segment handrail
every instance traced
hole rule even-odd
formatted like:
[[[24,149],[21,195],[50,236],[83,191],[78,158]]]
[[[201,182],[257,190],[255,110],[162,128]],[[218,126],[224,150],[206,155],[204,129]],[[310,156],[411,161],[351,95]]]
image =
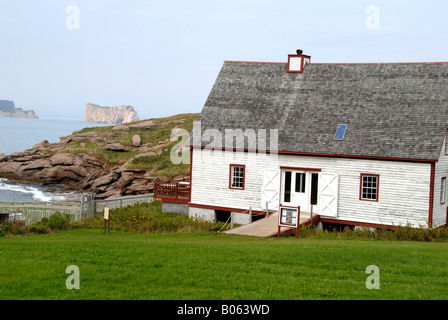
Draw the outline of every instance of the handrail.
[[[186,199],[190,198],[190,187],[189,178],[184,177],[182,180],[173,182],[170,180],[166,182],[160,181],[156,181],[154,184],[154,197],[166,197]]]

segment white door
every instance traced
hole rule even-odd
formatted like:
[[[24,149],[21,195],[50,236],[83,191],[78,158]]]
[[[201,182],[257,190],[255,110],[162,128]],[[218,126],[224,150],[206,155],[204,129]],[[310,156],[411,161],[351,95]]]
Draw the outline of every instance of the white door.
[[[319,175],[319,180],[318,187],[319,185],[318,198],[318,210],[320,216],[337,217],[338,215],[338,174],[332,173],[322,173],[322,171]]]
[[[280,181],[280,169],[265,169],[263,172],[263,178],[261,192],[261,207],[264,211],[267,205],[269,210],[273,209],[274,210],[278,210],[279,203]]]
[[[295,207],[300,206],[301,210],[307,212],[310,210],[310,187],[311,177],[310,172],[288,170],[284,170],[282,178],[282,197],[281,201],[282,205],[287,206]]]

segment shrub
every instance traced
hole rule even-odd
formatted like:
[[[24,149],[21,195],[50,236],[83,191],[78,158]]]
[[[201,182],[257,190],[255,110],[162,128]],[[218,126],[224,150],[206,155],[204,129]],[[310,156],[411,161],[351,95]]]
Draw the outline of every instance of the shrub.
[[[111,209],[110,214],[110,229],[140,233],[153,233],[176,232],[186,232],[213,231],[216,229],[215,224],[210,222],[194,220],[185,215],[171,214],[162,212],[161,200],[156,199],[151,202],[147,202],[139,203],[120,208]],[[85,221],[78,225],[84,227],[100,227],[104,226],[104,221],[102,217],[98,217]]]
[[[19,235],[23,234],[27,232],[27,229],[24,222],[19,220],[8,220],[3,223],[1,230],[3,230],[3,236],[9,234],[15,235]]]
[[[55,213],[49,216],[48,221],[48,226],[49,226],[51,230],[66,230],[70,228],[71,226],[70,222],[71,220],[71,215],[69,214],[62,214],[58,212]]]
[[[400,226],[395,229],[360,227],[356,228],[345,227],[340,229],[336,228],[317,229],[313,226],[307,227],[302,227],[299,232],[299,236],[302,238],[325,238],[348,239],[384,240],[407,241],[436,242],[434,241],[448,241],[448,229],[444,227],[438,228],[413,227],[409,226]],[[294,237],[295,233],[292,234]]]
[[[62,230],[66,230],[72,227],[70,222],[71,218],[70,214],[63,214],[56,212],[47,218],[45,217],[30,227],[30,231],[34,233],[47,233],[51,231]]]
[[[50,232],[51,231],[49,226],[48,223],[48,218],[42,218],[42,219],[34,224],[30,227],[30,232],[35,233],[41,234]]]

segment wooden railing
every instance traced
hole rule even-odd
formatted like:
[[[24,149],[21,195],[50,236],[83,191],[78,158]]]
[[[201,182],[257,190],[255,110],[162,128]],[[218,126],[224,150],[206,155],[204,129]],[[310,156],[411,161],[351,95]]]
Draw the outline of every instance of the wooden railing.
[[[166,198],[183,199],[188,200],[190,197],[190,183],[189,178],[183,178],[183,180],[171,182],[173,181],[164,182],[156,181],[154,185],[154,197],[159,198]]]

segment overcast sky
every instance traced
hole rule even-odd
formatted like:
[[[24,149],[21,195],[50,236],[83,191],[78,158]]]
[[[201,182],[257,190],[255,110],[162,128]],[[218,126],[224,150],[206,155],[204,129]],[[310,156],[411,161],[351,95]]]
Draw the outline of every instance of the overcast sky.
[[[311,62],[423,62],[448,61],[448,1],[436,0],[412,1],[366,1],[362,0],[344,1],[227,0],[223,1],[119,0],[28,0],[0,0],[0,99],[13,100],[17,107],[35,110],[40,117],[83,119],[86,103],[90,102],[104,106],[133,105],[142,119],[201,111],[224,60],[238,60],[286,62],[287,56],[299,48],[311,56]]]

